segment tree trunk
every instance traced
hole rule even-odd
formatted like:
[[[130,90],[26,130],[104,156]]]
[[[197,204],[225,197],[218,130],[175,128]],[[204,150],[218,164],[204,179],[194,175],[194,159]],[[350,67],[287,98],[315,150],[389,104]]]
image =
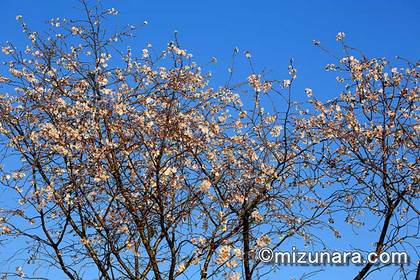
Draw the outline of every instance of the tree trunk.
[[[393,211],[391,207],[385,218],[380,237],[379,237],[376,248],[375,253],[378,254],[382,253],[384,242],[388,229],[392,217]],[[358,274],[354,279],[355,280],[362,280],[366,275],[373,265],[373,263],[368,262]]]
[[[251,280],[251,276],[250,261],[249,256],[250,246],[249,241],[250,243],[250,233],[249,216],[247,211],[246,210],[243,216],[243,241],[244,261],[243,263],[244,267],[244,271],[245,275],[244,279],[247,280]]]

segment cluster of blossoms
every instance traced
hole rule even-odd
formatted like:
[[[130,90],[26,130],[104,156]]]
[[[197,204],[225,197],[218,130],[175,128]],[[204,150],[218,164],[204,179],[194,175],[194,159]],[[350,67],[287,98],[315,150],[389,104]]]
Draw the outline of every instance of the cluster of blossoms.
[[[255,74],[251,74],[248,78],[248,82],[253,89],[257,92],[259,92],[261,91],[266,93],[267,92],[271,89],[272,85],[272,82],[268,81],[261,82],[260,80],[261,78],[260,76]]]

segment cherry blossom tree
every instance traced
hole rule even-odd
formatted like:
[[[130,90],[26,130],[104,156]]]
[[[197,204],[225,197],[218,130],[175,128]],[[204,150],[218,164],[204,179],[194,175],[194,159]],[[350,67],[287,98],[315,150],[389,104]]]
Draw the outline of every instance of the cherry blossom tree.
[[[226,276],[236,279],[258,279],[269,272],[273,267],[262,266],[256,255],[259,248],[268,246],[274,249],[283,244],[288,238],[298,236],[307,243],[315,242],[316,238],[309,229],[314,228],[325,228],[337,232],[330,224],[324,222],[322,218],[331,204],[337,199],[337,192],[322,197],[316,188],[317,178],[306,173],[311,171],[312,164],[307,158],[307,152],[313,148],[313,143],[304,143],[302,134],[296,134],[293,118],[295,114],[292,108],[291,93],[291,86],[296,76],[296,70],[291,62],[289,68],[290,80],[278,81],[264,80],[264,75],[251,74],[247,79],[252,90],[241,93],[252,97],[252,107],[248,109],[240,103],[233,102],[233,108],[229,107],[229,112],[238,114],[236,118],[229,118],[224,112],[218,120],[228,126],[227,134],[220,139],[213,137],[214,144],[210,153],[201,152],[195,155],[200,172],[206,176],[202,189],[206,194],[208,209],[203,212],[209,213],[209,226],[216,228],[221,227],[223,232],[216,237],[228,235],[222,240],[216,261]],[[271,92],[286,104],[284,111],[278,111],[275,106],[269,111],[262,106]],[[281,94],[282,90],[286,90],[286,94]],[[214,252],[209,250],[209,255]]]
[[[177,36],[160,52],[148,44],[141,50],[130,49],[126,42],[134,39],[135,27],[130,25],[116,33],[110,33],[109,22],[119,12],[113,8],[107,9],[98,4],[92,6],[83,0],[81,4],[84,12],[82,19],[52,19],[47,33],[30,30],[20,15],[16,18],[29,42],[23,49],[9,42],[2,48],[8,73],[0,74],[0,138],[2,150],[0,220],[0,246],[17,249],[7,262],[8,270],[0,271],[5,279],[10,276],[32,279],[50,279],[52,270],[69,279],[267,279],[275,266],[265,265],[256,256],[262,246],[277,249],[291,240],[312,246],[329,247],[318,232],[329,233],[340,239],[341,233],[334,223],[335,213],[346,213],[346,222],[357,227],[368,225],[361,215],[375,218],[373,231],[378,233],[373,250],[378,253],[415,246],[419,233],[419,211],[415,204],[419,194],[418,66],[406,62],[392,68],[386,59],[371,59],[343,44],[345,57],[326,69],[339,72],[338,82],[347,84],[340,95],[324,103],[312,96],[312,89],[305,89],[314,108],[298,112],[301,105],[291,98],[297,73],[292,59],[288,67],[289,75],[285,80],[271,79],[268,73],[255,71],[250,51],[241,58],[249,64],[249,75],[236,81],[233,64],[240,51],[235,47],[228,81],[220,86],[214,84],[210,74],[194,62],[192,54],[182,47]],[[354,279],[362,279],[384,266],[366,264]],[[407,279],[411,268],[401,267],[401,275]],[[346,34],[340,32],[336,39],[342,42]]]
[[[419,158],[419,107],[418,64],[413,64],[400,58],[400,63],[394,66],[384,58],[369,58],[359,51],[342,44],[345,55],[334,64],[328,64],[326,70],[338,72],[337,82],[345,84],[340,95],[325,103],[312,96],[311,89],[306,89],[314,109],[298,121],[299,125],[311,141],[318,142],[320,146],[313,155],[328,179],[323,183],[329,186],[341,185],[343,208],[347,215],[346,222],[356,227],[369,226],[377,235],[373,248],[357,248],[363,251],[379,253],[400,250],[413,250],[418,255],[415,248],[419,237],[419,211],[416,201],[419,197]],[[373,272],[390,264],[376,265],[368,262],[353,279],[363,279]],[[404,279],[409,279],[407,268],[402,266],[401,274]],[[336,40],[343,42],[344,33],[339,33]]]
[[[245,83],[229,83],[217,88],[211,87],[209,77],[192,59],[192,55],[182,48],[176,37],[163,52],[157,52],[148,44],[137,57],[134,50],[121,48],[121,42],[132,37],[133,26],[111,35],[105,25],[108,18],[119,13],[114,9],[104,9],[99,5],[91,7],[82,0],[85,16],[82,20],[56,19],[49,21],[53,29],[45,35],[31,30],[19,15],[17,19],[30,42],[23,51],[9,42],[1,50],[11,58],[6,63],[9,73],[0,78],[4,91],[0,100],[0,126],[6,163],[12,160],[20,163],[2,169],[3,196],[9,201],[1,206],[1,236],[5,242],[15,239],[25,241],[25,246],[11,262],[15,263],[22,258],[39,268],[57,269],[70,279],[159,279],[194,278],[260,279],[273,268],[262,265],[255,255],[257,249],[264,246],[278,248],[287,238],[294,237],[310,242],[316,237],[311,234],[310,228],[336,229],[321,219],[336,196],[321,197],[315,189],[317,178],[309,175],[312,166],[307,153],[315,145],[304,141],[304,135],[296,133],[293,119],[294,113],[291,91],[296,72],[292,62],[289,67],[290,77],[283,81],[270,80],[252,70]],[[5,275],[32,277],[19,265],[15,272],[5,271]],[[249,101],[244,106],[241,95]],[[244,56],[251,62],[250,52]]]

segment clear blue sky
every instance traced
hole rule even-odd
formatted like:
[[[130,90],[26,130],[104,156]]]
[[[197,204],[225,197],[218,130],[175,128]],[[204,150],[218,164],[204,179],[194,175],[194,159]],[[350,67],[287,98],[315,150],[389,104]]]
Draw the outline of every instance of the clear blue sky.
[[[218,64],[209,68],[215,73],[217,80],[223,81],[227,76],[227,70],[233,48],[237,46],[241,51],[248,50],[252,53],[253,60],[257,70],[267,69],[272,71],[271,75],[281,79],[286,78],[288,61],[293,57],[298,71],[298,77],[295,90],[296,100],[304,97],[303,88],[312,87],[315,95],[326,98],[336,95],[335,76],[323,71],[324,64],[331,62],[330,58],[312,44],[312,39],[317,39],[335,51],[340,52],[334,38],[338,31],[346,32],[346,42],[362,50],[369,56],[394,58],[396,54],[414,61],[420,58],[420,1],[359,1],[291,1],[269,0],[251,1],[243,0],[183,1],[103,0],[104,6],[116,8],[121,12],[117,20],[121,26],[127,24],[141,25],[145,19],[150,23],[146,28],[138,31],[136,41],[130,44],[140,47],[149,41],[158,49],[162,48],[166,42],[172,39],[174,30],[178,30],[182,47],[186,48],[194,53],[197,63],[206,64],[212,56],[218,57]],[[61,1],[57,0],[20,0],[3,2],[0,12],[0,42],[10,41],[22,43],[23,37],[14,17],[21,13],[32,28],[42,30],[44,21],[58,17],[71,17],[78,13],[76,0]],[[358,236],[351,232],[350,236],[337,243],[329,236],[325,236],[326,240],[331,239],[331,244],[339,249],[348,249],[352,245],[358,244],[365,246],[373,241],[369,232],[360,231]],[[325,267],[326,271],[310,279],[350,279],[358,269],[354,267]],[[296,267],[288,267],[277,272],[275,278],[288,279],[294,275],[297,280],[304,270]],[[391,279],[389,272],[375,274],[369,279]],[[0,258],[6,257],[1,253]],[[312,268],[306,271],[319,269]]]

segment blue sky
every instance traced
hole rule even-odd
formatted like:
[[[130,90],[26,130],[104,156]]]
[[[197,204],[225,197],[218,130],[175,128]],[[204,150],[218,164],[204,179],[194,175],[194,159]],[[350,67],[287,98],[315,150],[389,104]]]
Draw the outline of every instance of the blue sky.
[[[420,2],[411,0],[401,1],[288,1],[269,0],[251,1],[243,0],[183,1],[103,0],[104,6],[117,8],[120,12],[117,22],[122,26],[126,24],[142,25],[143,21],[147,20],[149,24],[137,32],[137,38],[130,45],[140,47],[150,42],[159,50],[172,38],[174,30],[178,31],[181,45],[193,53],[197,62],[206,65],[213,56],[218,58],[218,63],[209,67],[215,74],[216,81],[224,81],[227,77],[231,54],[234,47],[238,47],[242,51],[249,50],[252,54],[254,64],[257,70],[267,69],[271,71],[271,76],[280,79],[287,78],[287,66],[290,58],[294,58],[298,74],[294,95],[297,100],[302,99],[304,95],[303,88],[312,87],[315,95],[324,99],[337,95],[334,75],[323,71],[325,64],[333,61],[311,43],[315,38],[336,52],[340,52],[334,36],[341,31],[346,32],[346,43],[364,51],[368,56],[387,57],[391,59],[398,55],[414,61],[420,58]],[[23,37],[15,18],[16,14],[21,14],[33,29],[42,29],[44,21],[57,17],[71,17],[77,14],[78,1],[28,0],[4,2],[0,11],[0,42],[23,42]],[[336,242],[330,235],[326,236],[337,249],[347,249],[356,244],[364,245],[370,244],[372,235],[367,231],[359,231],[358,236],[351,232],[350,237]],[[326,271],[310,279],[350,279],[358,269],[354,267],[325,267]],[[297,267],[287,267],[276,272],[276,278],[288,279],[292,276],[298,278],[305,271],[317,270],[319,268],[304,269]],[[390,279],[389,272],[374,274],[370,279]],[[246,62],[244,58],[238,61],[239,67],[246,68]]]
[[[335,36],[340,30],[346,33],[346,41],[353,46],[362,49],[367,55],[392,58],[398,55],[413,60],[419,59],[420,49],[420,2],[416,1],[260,1],[235,0],[227,1],[214,0],[210,1],[162,1],[124,0],[120,1],[104,0],[104,5],[118,8],[120,15],[117,20],[121,26],[128,23],[141,26],[145,19],[149,22],[147,28],[139,30],[135,43],[141,46],[150,41],[158,49],[172,39],[174,30],[178,31],[182,46],[192,51],[199,63],[204,65],[213,56],[217,57],[219,63],[211,68],[216,74],[216,78],[225,79],[233,48],[238,46],[241,51],[247,50],[251,51],[257,70],[269,69],[275,77],[282,79],[286,77],[288,60],[293,56],[298,70],[297,95],[303,95],[303,87],[312,86],[315,94],[330,95],[328,84],[335,84],[334,77],[322,71],[324,65],[332,60],[312,44],[312,40],[317,39],[330,48],[338,52]],[[22,14],[32,27],[39,28],[47,20],[54,17],[70,17],[77,14],[78,0],[57,1],[47,0],[39,1],[22,0],[10,2],[1,9],[0,28],[1,26],[0,42],[22,40],[22,36],[15,21],[16,14]]]

